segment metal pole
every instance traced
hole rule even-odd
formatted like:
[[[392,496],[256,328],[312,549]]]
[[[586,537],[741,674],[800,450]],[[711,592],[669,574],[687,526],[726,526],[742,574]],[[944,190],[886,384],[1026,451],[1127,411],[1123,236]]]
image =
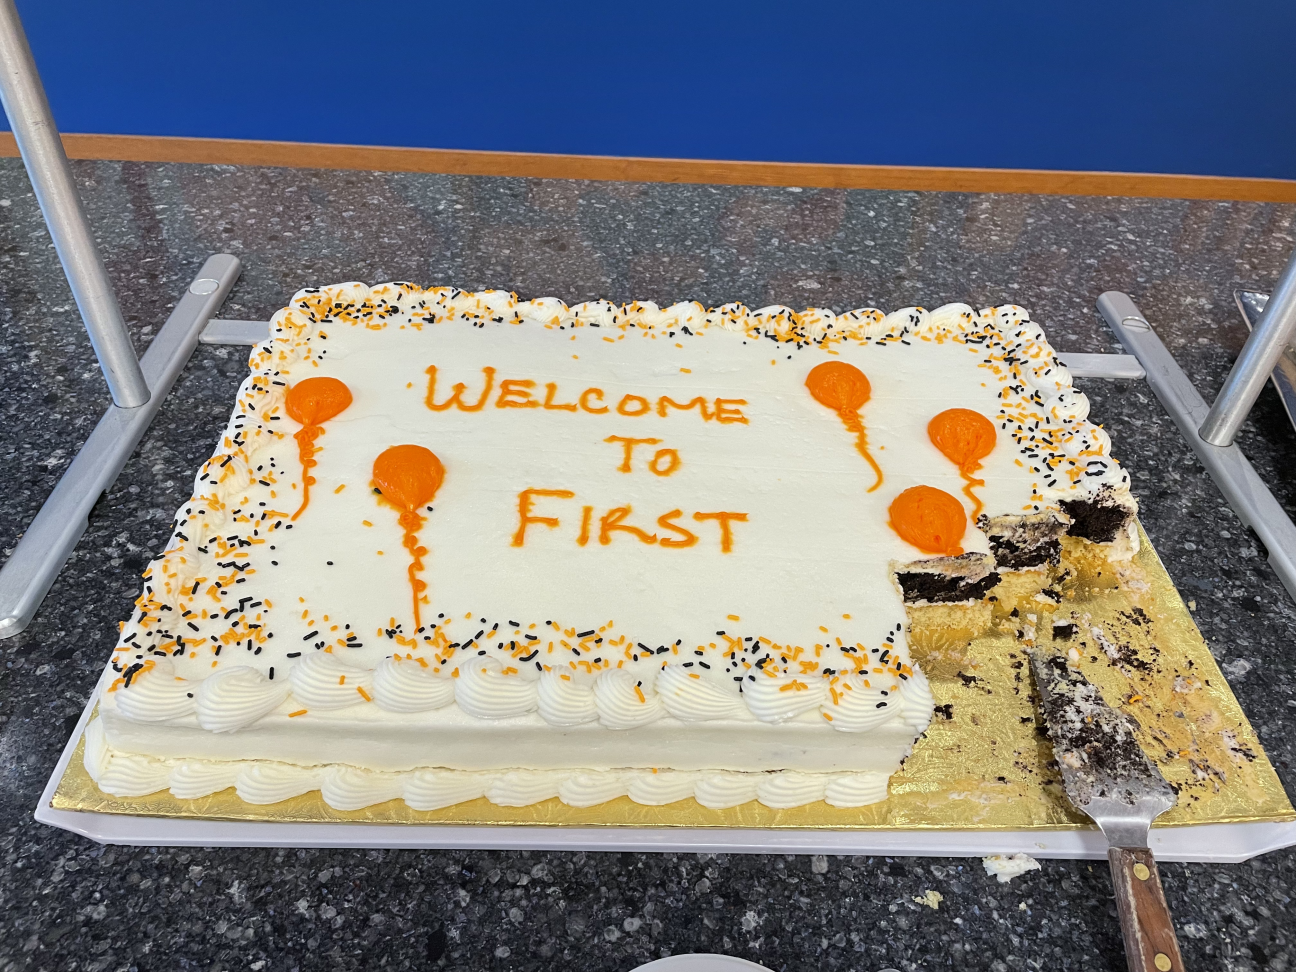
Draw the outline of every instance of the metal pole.
[[[1269,299],[1261,318],[1252,332],[1209,412],[1200,427],[1199,433],[1202,439],[1215,446],[1230,445],[1283,352],[1296,334],[1296,250]]]
[[[116,406],[129,409],[148,402],[150,395],[105,268],[92,235],[35,63],[13,0],[0,0],[0,98],[56,249]]]
[[[1269,562],[1291,596],[1296,600],[1296,527],[1260,477],[1235,444],[1221,447],[1208,443],[1198,434],[1208,410],[1205,401],[1128,296],[1119,292],[1106,292],[1097,301],[1099,311],[1127,350],[1136,356],[1146,370],[1148,384],[1174,420],[1180,431],[1244,525],[1253,529],[1264,548]]]

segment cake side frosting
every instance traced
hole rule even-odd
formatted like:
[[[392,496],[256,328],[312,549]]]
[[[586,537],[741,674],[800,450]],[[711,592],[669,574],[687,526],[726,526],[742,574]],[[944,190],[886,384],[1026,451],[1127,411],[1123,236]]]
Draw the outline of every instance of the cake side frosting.
[[[1037,325],[1019,308],[845,313],[764,308],[588,304],[568,309],[555,300],[521,302],[506,294],[345,285],[301,294],[274,319],[271,340],[258,348],[221,447],[202,472],[166,552],[146,573],[146,589],[113,657],[117,678],[100,703],[109,732],[125,739],[127,724],[209,735],[211,758],[238,760],[238,729],[335,713],[413,714],[455,710],[480,721],[523,720],[533,730],[595,724],[616,733],[731,721],[737,739],[744,723],[871,735],[887,727],[916,736],[931,716],[931,697],[903,642],[904,598],[885,567],[892,560],[923,561],[879,515],[857,533],[872,555],[861,562],[863,612],[826,595],[807,610],[762,610],[775,593],[718,590],[744,608],[719,615],[713,631],[696,631],[707,612],[694,602],[679,615],[692,623],[653,627],[654,597],[641,591],[571,598],[572,608],[616,606],[616,619],[540,617],[548,610],[484,610],[442,570],[450,518],[475,503],[513,514],[477,542],[539,544],[580,523],[572,550],[670,553],[667,542],[698,549],[705,528],[713,548],[688,582],[705,586],[709,572],[749,554],[786,553],[786,539],[761,550],[762,532],[793,495],[855,515],[857,495],[830,496],[823,485],[873,481],[861,458],[902,485],[915,466],[922,481],[946,481],[997,515],[1057,514],[1059,523],[1081,521],[1066,508],[1133,510],[1127,480]],[[594,507],[565,487],[598,480],[592,473],[508,492],[512,502],[451,492],[465,478],[462,442],[495,442],[471,414],[500,419],[521,414],[619,423],[584,435],[599,448],[558,441],[572,456],[611,467],[611,482],[635,464],[640,496],[716,456],[741,469],[742,450],[768,448],[824,469],[765,507],[751,490],[741,513],[722,500],[632,521],[633,504]],[[339,590],[322,598],[272,579],[291,548],[337,549],[321,524],[341,523],[348,543],[394,513],[378,501],[347,509],[338,499],[373,494],[353,468],[340,481],[336,458],[347,454],[349,422],[357,438],[427,438],[445,460],[445,485],[432,502],[383,524],[382,550],[351,576],[391,616],[374,625],[338,621]],[[922,345],[930,373],[980,376],[950,400],[976,399],[1007,440],[977,488],[911,442],[913,432],[886,410],[917,405],[888,383],[877,348],[895,356],[884,368],[903,373],[912,346]],[[863,405],[856,436],[849,415],[824,417],[802,388],[805,370],[828,357],[857,360],[873,380],[874,401]],[[305,377],[330,374],[354,381],[357,405],[317,424],[292,420],[284,395]],[[367,353],[391,362],[420,349],[403,384],[413,393],[381,415],[365,414]],[[512,348],[527,333],[574,343],[573,359],[593,358],[602,375],[522,373],[540,345]],[[758,355],[798,390],[793,406],[730,394],[729,371],[750,375]],[[415,626],[401,575],[429,584],[425,621]],[[1098,542],[1114,557],[1128,556],[1135,541],[1129,522]],[[415,556],[371,588],[363,578],[406,551]],[[993,542],[972,526],[963,541],[974,553],[992,559]],[[724,426],[738,435],[765,430],[725,455]],[[707,395],[670,395],[697,372]],[[602,345],[641,341],[633,356],[609,357]],[[655,422],[639,435],[615,435],[633,420]],[[550,547],[530,567],[567,563]],[[771,476],[759,460],[745,463],[744,474]],[[355,727],[365,732],[386,718],[365,716]],[[470,361],[480,347],[501,367]],[[501,479],[511,466],[506,456],[489,470]],[[715,472],[692,485],[726,484]],[[471,343],[494,332],[509,343]],[[429,434],[415,415],[441,422]],[[797,456],[799,438],[819,447]],[[300,761],[330,763],[322,751]]]

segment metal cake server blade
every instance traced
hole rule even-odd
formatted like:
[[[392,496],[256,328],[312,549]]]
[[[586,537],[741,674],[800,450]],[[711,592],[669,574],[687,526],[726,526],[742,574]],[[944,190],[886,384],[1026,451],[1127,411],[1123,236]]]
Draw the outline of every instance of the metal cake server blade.
[[[1131,717],[1107,705],[1096,687],[1060,655],[1038,649],[1030,654],[1042,711],[1069,801],[1093,819],[1109,841],[1109,859],[1130,972],[1183,972],[1184,967],[1153,854],[1148,847],[1149,828],[1156,817],[1177,803],[1175,791],[1144,753],[1136,738],[1137,725]]]

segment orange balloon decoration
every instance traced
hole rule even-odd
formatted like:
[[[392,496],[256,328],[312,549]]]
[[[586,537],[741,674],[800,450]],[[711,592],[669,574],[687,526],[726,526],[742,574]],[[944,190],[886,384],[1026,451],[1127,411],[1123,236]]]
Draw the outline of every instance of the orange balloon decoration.
[[[965,408],[953,408],[939,413],[928,424],[928,437],[942,454],[957,466],[966,483],[963,492],[972,500],[974,507],[970,517],[974,522],[983,509],[983,504],[973,491],[973,486],[984,486],[984,480],[974,478],[972,474],[981,469],[981,461],[993,451],[996,443],[996,431],[992,422],[980,413]]]
[[[422,558],[430,551],[419,544],[417,534],[427,519],[416,511],[432,502],[444,479],[444,466],[432,451],[418,445],[406,444],[390,447],[376,458],[373,468],[373,482],[383,499],[402,512],[398,521],[404,531],[403,545],[410,553],[412,560],[407,572],[413,595],[414,626],[416,631],[420,628],[420,599],[428,584],[416,576],[423,568]]]
[[[316,481],[309,470],[317,465],[315,441],[324,431],[322,424],[338,415],[352,403],[352,395],[347,385],[338,379],[330,377],[310,377],[290,386],[285,397],[285,409],[289,417],[303,426],[294,436],[298,444],[300,461],[303,468],[303,490],[301,506],[290,518],[295,521],[309,504],[309,489]]]
[[[848,430],[856,435],[856,448],[870,465],[876,474],[876,481],[867,491],[872,492],[879,488],[883,480],[882,470],[869,452],[866,432],[859,411],[871,396],[871,386],[866,376],[855,366],[839,360],[821,362],[811,370],[805,381],[806,386],[816,401],[837,413]]]
[[[963,505],[957,498],[937,488],[921,485],[904,490],[892,503],[889,510],[891,527],[902,539],[926,553],[950,556],[956,556],[964,552],[959,544],[966,530],[967,518]]]

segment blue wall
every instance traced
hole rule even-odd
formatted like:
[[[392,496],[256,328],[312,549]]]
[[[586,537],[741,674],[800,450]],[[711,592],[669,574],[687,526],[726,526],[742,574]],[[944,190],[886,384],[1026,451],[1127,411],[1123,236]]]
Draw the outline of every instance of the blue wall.
[[[1145,171],[1296,178],[1296,67],[1289,48],[1296,31],[1296,3],[1291,0],[1051,0],[732,3],[624,0],[548,4],[523,0],[330,2],[298,0],[18,0],[59,126],[65,131],[267,139],[566,153],[791,161]]]

